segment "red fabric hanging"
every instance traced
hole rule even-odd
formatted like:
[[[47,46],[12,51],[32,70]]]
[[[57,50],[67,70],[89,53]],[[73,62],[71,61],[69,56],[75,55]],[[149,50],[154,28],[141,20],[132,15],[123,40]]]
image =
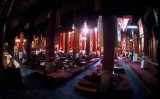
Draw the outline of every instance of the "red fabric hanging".
[[[93,52],[97,51],[96,50],[96,32],[94,30],[93,35]]]
[[[65,49],[65,33],[63,33],[62,36],[62,51],[66,50]]]
[[[85,50],[86,48],[86,40],[85,37],[86,39],[86,34],[82,32],[82,50]]]
[[[79,36],[78,29],[75,29],[74,32],[74,47],[75,53],[79,53]]]
[[[73,50],[73,41],[74,33],[72,31],[70,34],[70,50]]]

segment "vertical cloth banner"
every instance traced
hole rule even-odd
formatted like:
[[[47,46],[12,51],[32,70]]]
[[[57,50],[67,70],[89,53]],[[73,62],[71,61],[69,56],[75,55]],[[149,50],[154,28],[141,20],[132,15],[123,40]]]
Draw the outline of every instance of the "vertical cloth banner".
[[[99,44],[100,48],[103,47],[103,29],[102,16],[99,16],[98,19],[98,25],[99,37]]]
[[[79,53],[79,37],[80,39],[79,34],[79,30],[78,29],[74,29],[74,43],[73,44],[75,53]]]
[[[70,50],[73,50],[73,45],[74,33],[72,32],[70,32]]]
[[[82,50],[85,50],[86,48],[85,44],[86,46],[85,42],[86,44],[86,40],[85,37],[86,39],[86,34],[82,32]]]
[[[23,45],[24,33],[22,31],[20,34],[20,39],[19,48],[19,52],[23,52]]]

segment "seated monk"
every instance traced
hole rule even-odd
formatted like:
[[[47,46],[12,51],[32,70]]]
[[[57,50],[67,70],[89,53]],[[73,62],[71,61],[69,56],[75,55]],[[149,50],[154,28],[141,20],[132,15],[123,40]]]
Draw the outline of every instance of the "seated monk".
[[[81,59],[80,57],[79,57],[75,59],[75,64],[77,65],[81,65],[82,60]]]
[[[58,70],[62,70],[64,66],[64,65],[63,61],[59,60],[58,60],[54,63],[56,63],[56,69]]]

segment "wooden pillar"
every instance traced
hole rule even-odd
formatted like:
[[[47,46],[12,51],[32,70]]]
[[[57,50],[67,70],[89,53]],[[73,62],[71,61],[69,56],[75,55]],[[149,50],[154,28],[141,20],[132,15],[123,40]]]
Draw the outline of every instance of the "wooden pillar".
[[[90,53],[90,30],[86,35],[86,55],[88,56]]]
[[[51,71],[50,66],[51,68],[51,57],[55,56],[54,55],[54,41],[55,35],[54,36],[55,32],[54,34],[55,30],[56,25],[55,27],[57,13],[58,13],[57,9],[52,9],[48,15],[48,23],[46,31],[46,48],[45,63],[45,69],[46,73],[47,73]]]
[[[100,91],[104,92],[108,90],[111,84],[112,80],[112,75],[114,64],[113,65],[114,61],[114,48],[115,38],[115,34],[117,31],[117,18],[118,17],[109,15],[107,16],[103,16],[103,41],[104,49],[103,64],[103,69],[101,79],[100,86],[99,90],[100,88]]]
[[[68,54],[69,48],[69,35],[70,34],[66,33],[65,38],[65,54]]]

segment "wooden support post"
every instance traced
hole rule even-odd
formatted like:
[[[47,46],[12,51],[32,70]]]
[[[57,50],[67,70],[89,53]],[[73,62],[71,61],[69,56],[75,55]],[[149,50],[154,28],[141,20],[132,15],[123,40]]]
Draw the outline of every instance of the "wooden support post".
[[[117,31],[117,17],[115,16],[108,15],[110,16],[104,16],[102,17],[103,23],[103,41],[104,49],[103,64],[103,69],[101,79],[100,86],[99,90],[103,92],[107,91],[109,88],[112,81],[112,75],[114,64],[114,52],[115,34]]]

